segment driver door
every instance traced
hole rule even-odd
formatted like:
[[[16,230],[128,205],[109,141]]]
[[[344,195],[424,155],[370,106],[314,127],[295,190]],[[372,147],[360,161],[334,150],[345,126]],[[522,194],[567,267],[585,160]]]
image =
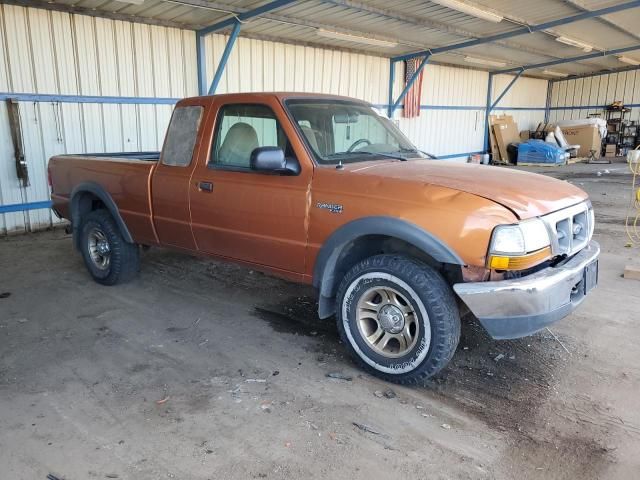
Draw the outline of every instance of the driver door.
[[[248,104],[233,101],[234,96],[218,101],[208,157],[198,164],[192,178],[190,197],[192,229],[198,249],[207,253],[261,265],[282,271],[304,273],[307,236],[308,195],[313,169],[301,143],[289,123],[281,106],[275,98],[265,96],[263,102]],[[295,157],[300,164],[300,175],[288,176],[259,173],[251,170],[249,162],[252,149],[266,146],[281,147],[287,157]]]

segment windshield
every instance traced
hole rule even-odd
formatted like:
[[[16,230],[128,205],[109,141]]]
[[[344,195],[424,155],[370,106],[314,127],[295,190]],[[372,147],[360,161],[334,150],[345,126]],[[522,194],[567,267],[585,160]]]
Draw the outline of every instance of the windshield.
[[[405,160],[409,158],[424,158],[421,154],[391,121],[376,114],[372,108],[360,103],[329,99],[301,99],[285,101],[287,107],[319,164],[333,164],[392,158],[399,160]]]

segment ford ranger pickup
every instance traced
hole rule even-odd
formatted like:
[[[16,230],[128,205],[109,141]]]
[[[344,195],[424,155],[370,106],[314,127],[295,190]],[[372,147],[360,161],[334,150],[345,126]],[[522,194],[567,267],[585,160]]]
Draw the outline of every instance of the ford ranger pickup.
[[[69,155],[53,156],[49,163],[52,206],[57,215],[70,221],[74,247],[80,251],[90,275],[100,284],[111,285],[131,280],[139,270],[141,247],[161,246],[238,263],[295,281],[314,285],[318,294],[318,315],[323,319],[335,316],[342,339],[363,368],[389,381],[412,384],[436,374],[451,360],[460,339],[460,315],[473,314],[493,339],[512,339],[533,334],[572,312],[597,283],[599,246],[593,239],[594,213],[586,192],[566,182],[513,169],[439,161],[417,149],[390,120],[379,115],[368,103],[343,97],[289,93],[245,93],[187,98],[176,104],[161,152]]]

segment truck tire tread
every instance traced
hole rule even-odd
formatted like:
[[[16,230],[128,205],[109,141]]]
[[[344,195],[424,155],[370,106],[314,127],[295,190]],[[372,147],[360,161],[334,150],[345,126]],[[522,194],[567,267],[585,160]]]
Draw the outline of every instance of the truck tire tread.
[[[81,228],[81,250],[86,266],[94,280],[101,284],[109,286],[128,282],[138,274],[140,269],[140,254],[138,245],[126,241],[114,219],[108,211],[103,209],[98,209],[90,212],[82,219]],[[87,234],[92,225],[98,225],[108,238],[111,251],[110,263],[108,272],[105,276],[99,274],[88,256],[87,246]]]
[[[336,308],[338,329],[342,340],[349,348],[353,357],[362,368],[387,381],[405,385],[424,384],[426,380],[436,374],[449,363],[455,352],[460,338],[461,328],[460,317],[454,293],[442,276],[430,266],[410,257],[397,254],[383,254],[367,258],[355,265],[345,276],[339,285],[336,298],[337,304]],[[431,339],[427,356],[415,369],[406,373],[392,374],[379,371],[363,360],[352,347],[346,333],[342,316],[342,308],[345,294],[349,286],[367,272],[390,273],[402,279],[413,288],[420,298],[428,314],[431,330]]]

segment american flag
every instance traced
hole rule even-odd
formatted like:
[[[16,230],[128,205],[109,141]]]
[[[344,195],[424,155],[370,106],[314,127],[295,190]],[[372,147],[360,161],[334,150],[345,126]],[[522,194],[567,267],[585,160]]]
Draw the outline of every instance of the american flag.
[[[420,113],[420,104],[422,84],[422,78],[424,70],[422,70],[404,98],[404,105],[403,116],[409,118],[417,117]],[[424,59],[418,58],[413,58],[405,61],[405,87],[421,64]]]

